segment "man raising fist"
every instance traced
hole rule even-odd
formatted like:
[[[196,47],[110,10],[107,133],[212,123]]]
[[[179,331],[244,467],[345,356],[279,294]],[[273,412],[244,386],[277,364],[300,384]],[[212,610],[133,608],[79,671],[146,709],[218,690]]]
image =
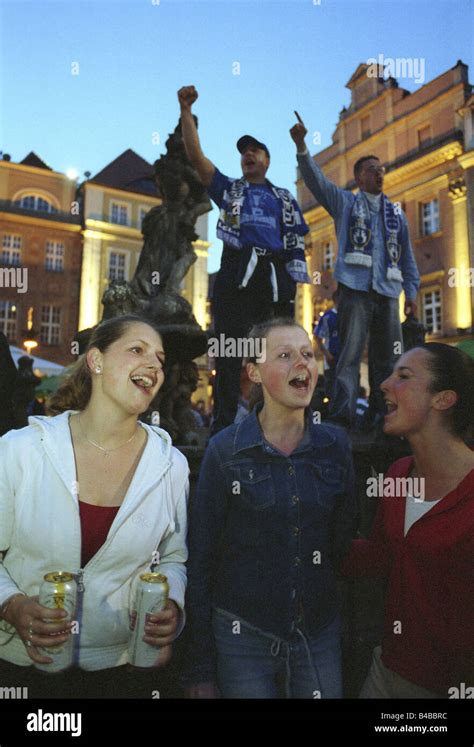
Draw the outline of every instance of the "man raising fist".
[[[184,86],[178,92],[181,115],[181,127],[187,155],[213,200],[221,210],[216,233],[224,244],[220,268],[216,278],[212,302],[214,318],[214,330],[219,339],[222,333],[226,339],[243,340],[254,324],[276,316],[293,316],[296,282],[309,282],[304,253],[304,235],[308,230],[297,202],[286,189],[276,187],[265,177],[270,164],[270,152],[266,145],[250,135],[244,135],[237,141],[237,148],[241,155],[242,178],[232,179],[222,174],[202,152],[192,108],[199,95],[194,86]],[[233,423],[237,410],[240,388],[241,357],[217,357],[214,390],[214,418],[212,426],[212,434]],[[237,343],[235,350],[243,349]]]

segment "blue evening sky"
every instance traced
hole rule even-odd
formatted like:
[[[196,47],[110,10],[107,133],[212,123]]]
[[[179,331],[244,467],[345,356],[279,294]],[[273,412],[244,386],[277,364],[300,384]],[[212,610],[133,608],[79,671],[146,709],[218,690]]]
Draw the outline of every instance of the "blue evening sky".
[[[329,145],[342,106],[350,104],[350,91],[344,87],[359,63],[371,57],[424,59],[425,83],[456,64],[459,57],[470,66],[470,80],[474,82],[473,55],[474,4],[472,0],[319,0],[243,0],[0,0],[0,148],[18,162],[32,149],[58,172],[75,166],[81,176],[86,169],[94,174],[129,147],[152,162],[163,152],[167,134],[173,130],[179,114],[176,91],[183,84],[195,84],[200,95],[194,111],[198,114],[203,150],[223,172],[231,176],[240,176],[239,157],[234,145],[239,136],[248,132],[267,143],[273,157],[268,176],[277,185],[294,189],[295,173],[294,146],[287,133],[294,121],[293,109],[299,110],[310,132],[321,132],[321,145],[311,147],[312,153]],[[216,210],[210,216],[209,237],[213,244],[209,265],[210,271],[217,270],[221,249],[215,237]],[[421,84],[411,80],[399,80],[399,84],[413,92]],[[72,75],[73,63],[79,63],[79,75]],[[160,144],[153,144],[154,133],[159,133]]]

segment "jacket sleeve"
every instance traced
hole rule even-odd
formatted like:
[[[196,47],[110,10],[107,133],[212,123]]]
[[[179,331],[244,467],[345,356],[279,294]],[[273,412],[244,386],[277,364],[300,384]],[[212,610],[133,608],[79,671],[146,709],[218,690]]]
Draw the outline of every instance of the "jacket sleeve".
[[[158,546],[159,558],[159,571],[167,577],[169,585],[169,598],[176,602],[182,612],[175,637],[179,636],[185,626],[185,610],[184,605],[186,586],[186,569],[185,565],[188,555],[186,540],[187,530],[187,501],[189,493],[189,480],[187,479],[176,504],[175,523],[175,531],[162,540]]]
[[[15,489],[12,481],[11,476],[15,468],[10,453],[10,447],[9,441],[6,437],[0,438],[0,553],[2,553],[0,561],[0,606],[10,597],[14,594],[22,592],[3,565],[3,556],[10,546],[13,532],[15,511],[14,505],[15,495]]]
[[[384,535],[383,526],[383,508],[380,504],[374,523],[371,535],[369,539],[354,539],[350,548],[349,554],[345,557],[341,567],[341,574],[347,577],[360,576],[386,577],[388,576],[390,565],[390,560],[387,542]]]
[[[401,216],[402,221],[401,242],[402,242],[401,267],[403,278],[403,287],[407,301],[413,301],[416,297],[420,282],[420,277],[410,239],[408,223],[403,212]]]
[[[342,563],[341,572],[345,577],[357,576],[388,577],[392,561],[392,555],[390,543],[385,531],[386,500],[394,500],[380,497],[380,502],[369,539],[357,539],[353,540],[350,550]],[[387,470],[387,476],[398,474],[398,461]]]
[[[356,486],[351,446],[347,433],[341,434],[341,460],[344,464],[345,468],[345,476],[343,490],[338,501],[333,521],[332,530],[332,558],[333,566],[337,571],[343,559],[349,550],[353,538],[355,533],[357,508],[356,495]]]
[[[186,599],[187,621],[186,637],[187,645],[187,665],[182,678],[186,685],[216,681],[216,654],[212,624],[212,594],[219,558],[227,511],[228,502],[225,479],[213,439],[207,449],[202,463],[196,492],[191,502],[188,576],[189,580]]]
[[[318,201],[329,213],[334,218],[341,213],[344,199],[344,190],[338,187],[332,182],[326,178],[318,164],[313,160],[308,151],[303,155],[297,154],[297,161],[301,174],[306,185]]]

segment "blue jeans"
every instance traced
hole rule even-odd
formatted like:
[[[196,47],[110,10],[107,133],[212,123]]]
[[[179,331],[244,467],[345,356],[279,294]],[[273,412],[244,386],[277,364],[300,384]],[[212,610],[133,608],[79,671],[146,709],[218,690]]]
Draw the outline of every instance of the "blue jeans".
[[[286,641],[265,633],[243,621],[233,614],[223,610],[213,609],[213,628],[217,651],[217,672],[218,684],[222,698],[298,698],[306,699],[323,698],[342,698],[340,623],[339,616],[323,629],[317,637],[309,638],[298,628],[290,640]]]
[[[394,343],[399,342],[401,351],[403,344],[398,299],[384,296],[372,290],[368,292],[354,290],[339,283],[338,326],[341,348],[336,370],[336,381],[333,400],[330,412],[330,419],[339,421],[346,425],[352,425],[355,418],[356,402],[358,394],[360,365],[367,336],[369,333],[369,349],[368,353],[369,369],[371,415],[384,412],[384,403],[380,385],[391,373],[400,353],[395,351]]]

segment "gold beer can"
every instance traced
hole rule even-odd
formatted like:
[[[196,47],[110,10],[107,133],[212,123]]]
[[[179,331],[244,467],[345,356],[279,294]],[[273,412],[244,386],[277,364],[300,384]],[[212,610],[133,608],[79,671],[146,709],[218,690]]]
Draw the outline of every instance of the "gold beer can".
[[[129,644],[129,661],[134,666],[143,668],[154,666],[159,656],[159,648],[142,641],[145,633],[145,626],[150,616],[164,609],[169,595],[169,585],[166,576],[159,573],[148,572],[140,574],[137,585],[134,602],[130,615],[130,628],[132,632]]]
[[[61,609],[67,611],[67,618],[63,618],[65,623],[73,621],[75,613],[77,600],[77,586],[75,574],[62,571],[55,571],[46,574],[40,588],[39,603],[43,606],[53,609]],[[35,663],[35,667],[45,672],[60,672],[71,666],[73,658],[73,638],[70,632],[67,641],[56,646],[40,648],[41,653],[53,659],[50,664]]]

